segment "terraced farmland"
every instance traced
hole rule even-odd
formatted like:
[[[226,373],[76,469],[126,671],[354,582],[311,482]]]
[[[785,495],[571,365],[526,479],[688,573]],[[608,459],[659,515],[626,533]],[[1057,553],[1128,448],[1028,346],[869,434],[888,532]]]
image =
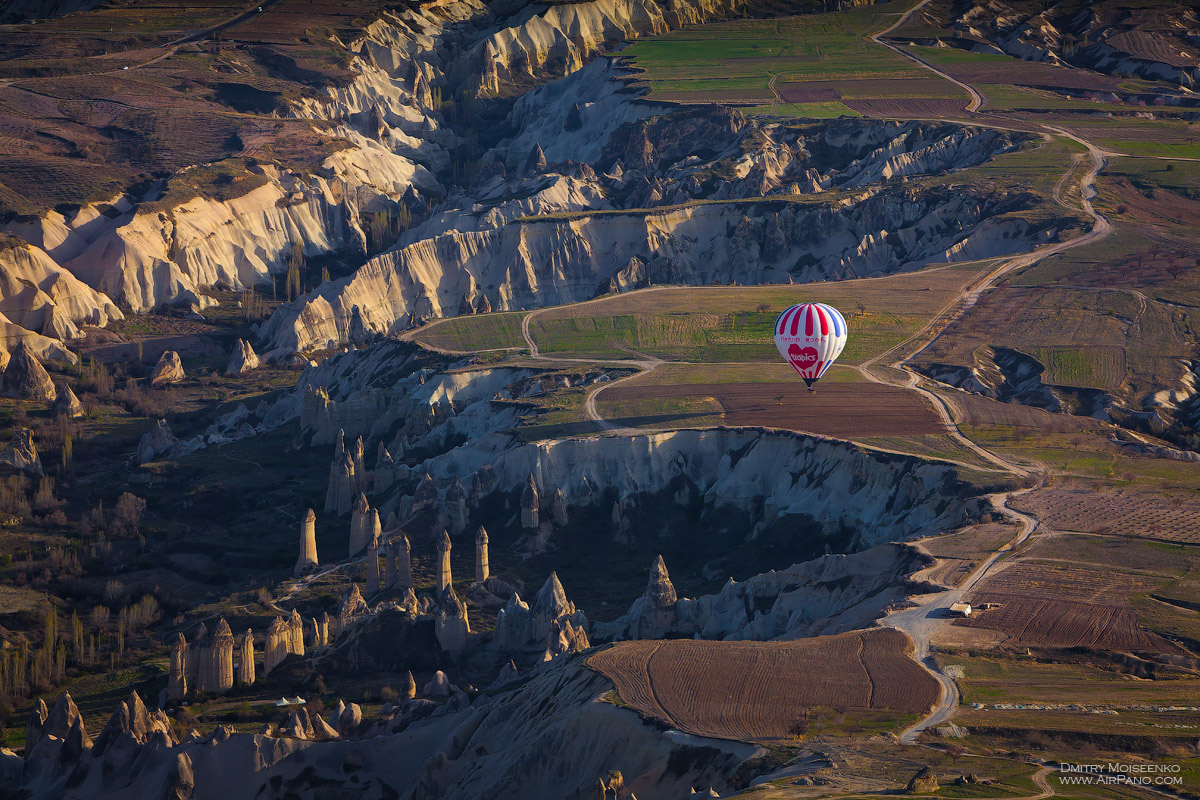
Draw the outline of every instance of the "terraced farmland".
[[[681,730],[699,735],[754,741],[769,741],[789,739],[801,730],[810,711],[820,707],[844,709],[895,720],[927,710],[938,699],[939,689],[933,678],[906,655],[912,645],[905,635],[893,629],[877,629],[789,642],[728,642],[681,640],[621,642],[590,657],[588,664],[614,681],[622,701]]]

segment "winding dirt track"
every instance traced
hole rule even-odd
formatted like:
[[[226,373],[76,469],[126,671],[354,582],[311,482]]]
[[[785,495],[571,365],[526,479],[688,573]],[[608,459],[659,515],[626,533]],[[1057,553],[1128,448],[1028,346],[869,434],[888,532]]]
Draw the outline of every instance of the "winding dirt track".
[[[892,50],[928,69],[944,79],[953,83],[966,91],[971,99],[966,107],[967,113],[974,113],[980,110],[984,103],[984,98],[979,92],[969,85],[939,70],[914,54],[905,51],[897,45],[887,41],[883,38],[907,22],[912,15],[928,4],[932,0],[923,0],[907,11],[894,23],[886,29],[870,36],[874,43]]]
[[[984,275],[959,296],[956,310],[944,317],[935,318],[925,330],[890,351],[862,365],[860,372],[870,380],[895,383],[886,373],[873,373],[870,366],[931,332],[932,336],[919,349],[889,365],[908,373],[904,383],[936,403],[961,443],[1014,475],[1028,477],[1031,471],[980,447],[962,434],[955,423],[947,402],[938,394],[920,385],[922,377],[908,366],[909,362],[938,338],[1004,276],[1031,265],[1048,256],[1098,241],[1113,233],[1108,220],[1094,209],[1091,200],[1096,194],[1095,179],[1107,163],[1108,152],[1077,136],[1061,129],[1043,126],[1044,130],[1073,139],[1087,148],[1091,163],[1080,184],[1080,199],[1083,209],[1093,220],[1092,229],[1081,237],[1041,248],[1031,253],[1008,259]],[[927,597],[923,603],[911,609],[889,615],[880,624],[906,632],[916,645],[913,657],[927,669],[943,687],[942,696],[930,715],[903,732],[900,739],[914,744],[920,732],[949,720],[958,708],[960,691],[953,679],[941,673],[928,654],[931,636],[948,621],[950,605],[961,601],[989,572],[998,560],[1028,539],[1038,525],[1038,519],[1006,506],[1011,498],[1032,490],[992,495],[993,506],[1020,525],[1018,533],[1011,541],[985,559],[957,588]],[[983,105],[983,97],[978,91],[883,38],[903,24],[931,0],[922,0],[886,29],[870,37],[873,41],[894,51],[966,90],[972,98],[965,111],[976,114]],[[1041,775],[1040,787],[1053,794]],[[1061,180],[1054,191],[1061,203]],[[1068,176],[1077,163],[1073,160],[1068,169]]]

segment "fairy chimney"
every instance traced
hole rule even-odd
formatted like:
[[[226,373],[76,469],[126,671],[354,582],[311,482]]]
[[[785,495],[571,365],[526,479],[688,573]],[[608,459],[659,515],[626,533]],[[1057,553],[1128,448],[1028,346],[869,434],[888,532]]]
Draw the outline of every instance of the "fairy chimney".
[[[370,522],[369,513],[370,509],[365,494],[360,493],[354,508],[351,521],[348,555],[352,557],[361,552],[369,544],[369,528]]]
[[[6,396],[51,402],[55,399],[56,389],[48,373],[26,345],[23,340],[16,345],[0,378],[0,388]]]
[[[436,486],[431,476],[427,472],[419,484],[415,492],[413,500],[412,511],[415,514],[434,504],[438,499]]]
[[[402,531],[391,537],[390,542],[389,571],[388,584],[389,588],[406,589],[411,589],[413,585],[411,565],[410,542]]]
[[[373,483],[373,491],[377,494],[386,490],[392,486],[395,477],[396,465],[392,456],[388,450],[382,446],[381,441],[379,454],[376,461]]]
[[[327,491],[325,509],[326,513],[333,513],[338,516],[342,516],[351,510],[354,499],[355,474],[352,456],[347,452],[342,452],[335,455],[331,463],[329,482]]]
[[[319,620],[314,619],[318,634],[316,647],[323,647],[329,644],[330,638],[331,619],[328,612],[324,612]]]
[[[226,620],[222,617],[213,633],[209,656],[212,660],[211,673],[211,685],[202,687],[202,691],[225,692],[232,688],[234,680],[233,661],[233,653],[235,642],[234,637]]]
[[[303,622],[297,610],[293,609],[292,613],[288,621],[289,636],[288,643],[288,652],[300,655],[305,655],[303,628]]]
[[[494,640],[502,651],[514,651],[522,649],[530,639],[530,610],[528,605],[523,601],[518,593],[514,592],[509,598],[506,604],[498,613],[494,636]]]
[[[186,663],[188,646],[184,636],[180,631],[172,648],[170,662],[168,682],[168,699],[180,699],[186,696],[188,690],[187,681],[187,668]]]
[[[377,509],[372,509],[370,517],[368,521],[367,538],[367,546],[378,548],[382,543],[382,527],[378,511]]]
[[[366,484],[367,478],[367,472],[365,466],[365,444],[362,436],[359,436],[356,441],[352,452],[356,479],[356,489],[361,492],[365,492],[369,488]]]
[[[452,534],[459,534],[466,530],[469,514],[467,504],[466,492],[460,480],[456,478],[451,484],[446,493],[445,507],[447,516]]]
[[[678,599],[676,591],[671,581],[663,559],[660,554],[655,560],[651,568],[647,588],[644,594],[642,614],[638,615],[634,628],[631,632],[633,638],[660,638],[675,625],[675,607]]]
[[[536,529],[539,525],[539,515],[540,495],[533,475],[531,472],[522,492],[520,503],[521,507],[521,524],[524,529]]]
[[[565,617],[572,619],[575,625],[586,629],[586,618],[567,597],[564,589],[556,573],[552,573],[535,597],[530,609],[530,635],[535,640],[546,641],[550,633],[552,625],[555,621],[561,622]]]
[[[489,576],[488,535],[484,527],[480,526],[478,530],[475,542],[475,550],[476,554],[475,567],[475,582],[482,583],[487,580]]]
[[[227,362],[226,375],[239,375],[258,368],[260,363],[258,358],[250,343],[244,339],[238,339]]]
[[[83,416],[84,410],[81,403],[69,385],[62,383],[51,407],[52,414],[56,417],[76,418]]]
[[[456,595],[452,586],[448,584],[440,595],[439,606],[435,619],[435,634],[440,647],[450,654],[458,654],[464,649],[470,629],[466,607]]]
[[[237,684],[244,686],[252,685],[256,681],[255,662],[255,655],[252,631],[248,628],[243,634],[238,643],[239,657],[239,662],[237,674]]]
[[[344,594],[338,609],[338,624],[339,630],[343,630],[355,618],[367,613],[369,609],[356,583],[351,583],[350,587]]]
[[[276,617],[272,622],[268,630],[264,647],[264,660],[263,667],[264,675],[269,675],[272,670],[288,656],[288,645],[290,634],[288,626],[281,617]]]
[[[452,584],[451,565],[450,561],[451,543],[448,532],[444,531],[438,545],[438,565],[439,563],[437,591],[440,597],[446,588]]]
[[[318,565],[318,559],[315,538],[315,512],[310,508],[306,513],[301,524],[300,546],[298,559],[294,569],[294,574],[298,576],[310,571]]]
[[[338,513],[338,498],[341,487],[340,478],[344,462],[345,451],[343,430],[339,429],[335,441],[334,453],[330,463],[330,474],[327,489],[325,508],[325,513]],[[327,393],[322,389],[320,389],[310,395],[317,399],[323,398],[327,404],[328,400]],[[302,419],[302,426],[307,430],[308,425],[304,424]],[[306,400],[310,394],[305,394]]]
[[[171,350],[166,350],[162,354],[153,371],[151,378],[151,385],[155,387],[182,381],[186,377],[178,352]]]
[[[187,682],[190,691],[207,691],[212,682],[211,671],[211,658],[209,652],[209,635],[205,625],[200,623],[191,641],[188,645],[186,662],[187,672]]]
[[[563,493],[561,489],[556,489],[551,497],[550,508],[550,513],[555,525],[560,527],[565,527],[568,523],[567,505]]]
[[[374,594],[379,592],[381,588],[379,565],[379,552],[378,541],[376,538],[368,547],[366,559],[367,574],[366,583],[366,590],[368,594]]]

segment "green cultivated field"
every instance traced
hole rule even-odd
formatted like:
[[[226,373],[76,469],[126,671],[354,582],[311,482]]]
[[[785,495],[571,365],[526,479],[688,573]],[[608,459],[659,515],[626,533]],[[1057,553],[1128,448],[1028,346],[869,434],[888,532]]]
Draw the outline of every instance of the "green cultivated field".
[[[635,42],[620,55],[641,70],[650,87],[652,99],[688,102],[727,102],[753,105],[752,112],[811,118],[858,116],[858,112],[835,100],[796,102],[781,101],[771,82],[833,81],[854,88],[854,96],[872,98],[906,97],[903,87],[882,89],[874,84],[881,80],[930,80],[930,74],[908,60],[870,41],[867,35],[883,28],[910,4],[894,2],[836,13],[810,14],[767,20],[742,20],[692,27]],[[946,81],[946,93],[937,92],[936,96],[957,97],[962,93]]]
[[[1058,347],[1032,347],[1034,356],[1046,366],[1046,372],[1042,379],[1050,383],[1074,386],[1107,389],[1117,388],[1126,372],[1124,349],[1117,347],[1066,348]]]
[[[1153,160],[1134,158],[1111,158],[1104,174],[1109,177],[1123,177],[1129,180],[1143,192],[1150,192],[1157,188],[1162,188],[1193,199],[1200,200],[1200,162],[1189,162],[1179,161],[1167,163]]]
[[[1121,673],[1083,664],[1040,662],[1030,657],[997,655],[982,656],[948,653],[938,657],[941,666],[958,665],[964,670],[964,677],[959,680],[965,702],[1050,704],[1071,703],[1106,705],[1200,705],[1200,679],[1185,676],[1174,680],[1133,680]]]
[[[619,314],[581,318],[538,315],[531,325],[531,332],[543,352],[556,355],[569,354],[591,357],[621,357],[631,355],[630,351],[676,360],[693,361],[773,361],[779,358],[772,339],[772,325],[786,304],[781,304],[766,311],[736,311],[724,314],[700,314],[674,309],[661,314]],[[870,310],[847,320],[853,334],[840,360],[853,365],[888,349],[916,332],[927,320],[923,316]]]
[[[433,348],[453,351],[472,352],[512,348],[517,349],[526,347],[521,332],[521,322],[526,312],[501,312],[495,313],[450,318],[432,325],[413,335],[414,341]]]
[[[964,264],[878,279],[790,286],[739,287],[676,287],[616,296],[600,302],[548,310],[534,315],[529,328],[540,349],[548,354],[628,359],[636,352],[671,360],[717,362],[776,361],[779,357],[772,340],[772,325],[780,312],[796,302],[823,301],[842,310],[852,335],[838,363],[853,365],[885,351],[919,331],[983,265]],[[906,293],[902,307],[896,303],[897,291]]]

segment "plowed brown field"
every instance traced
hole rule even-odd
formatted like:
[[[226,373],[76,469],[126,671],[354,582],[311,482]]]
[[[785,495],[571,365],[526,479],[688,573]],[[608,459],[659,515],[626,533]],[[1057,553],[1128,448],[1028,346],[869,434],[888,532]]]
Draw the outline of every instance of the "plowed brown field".
[[[624,426],[655,425],[662,421],[653,416],[621,418],[620,401],[648,399],[714,398],[725,411],[724,424],[735,426],[766,426],[846,438],[880,435],[909,435],[946,432],[931,407],[916,393],[895,387],[863,383],[819,383],[815,394],[810,393],[798,379],[786,383],[650,384],[635,382],[615,386],[600,393],[596,400],[605,406],[605,416]]]
[[[1192,492],[1177,491],[1169,497],[1159,491],[1130,488],[1097,488],[1089,486],[1078,486],[1039,490],[1020,497],[1014,503],[1016,508],[1034,513],[1048,527],[1062,531],[1118,534],[1200,545],[1200,503]]]
[[[961,117],[965,115],[966,97],[962,99],[885,98],[867,99],[850,99],[842,101],[849,107],[864,116],[912,119],[940,119],[944,117]]]
[[[1080,69],[1058,67],[1014,59],[1004,61],[989,61],[982,63],[960,62],[939,65],[946,73],[969,84],[1007,84],[1029,86],[1068,88],[1080,90],[1121,91],[1121,79]]]
[[[786,82],[777,83],[776,88],[784,102],[795,103],[835,100],[849,101],[854,100],[872,101],[884,98],[890,100],[913,99],[953,99],[963,97],[958,106],[959,111],[967,101],[966,93],[954,85],[939,78],[891,80],[884,79]]]
[[[987,628],[1005,633],[1014,643],[1050,647],[1094,647],[1109,650],[1185,654],[1182,650],[1164,638],[1139,627],[1136,615],[1128,600],[1132,595],[1150,593],[1163,583],[1160,579],[1064,562],[1030,560],[1017,563],[988,578],[968,599],[977,608],[989,603],[997,604],[996,608],[978,611],[969,618],[954,621],[956,625]]]
[[[788,642],[729,642],[682,640],[621,642],[591,657],[588,664],[612,679],[623,701],[646,715],[656,717],[681,730],[699,735],[753,741],[788,739],[809,708],[824,707],[911,714],[925,713],[937,700],[940,690],[935,680],[907,656],[911,641],[895,629],[875,629]]]

